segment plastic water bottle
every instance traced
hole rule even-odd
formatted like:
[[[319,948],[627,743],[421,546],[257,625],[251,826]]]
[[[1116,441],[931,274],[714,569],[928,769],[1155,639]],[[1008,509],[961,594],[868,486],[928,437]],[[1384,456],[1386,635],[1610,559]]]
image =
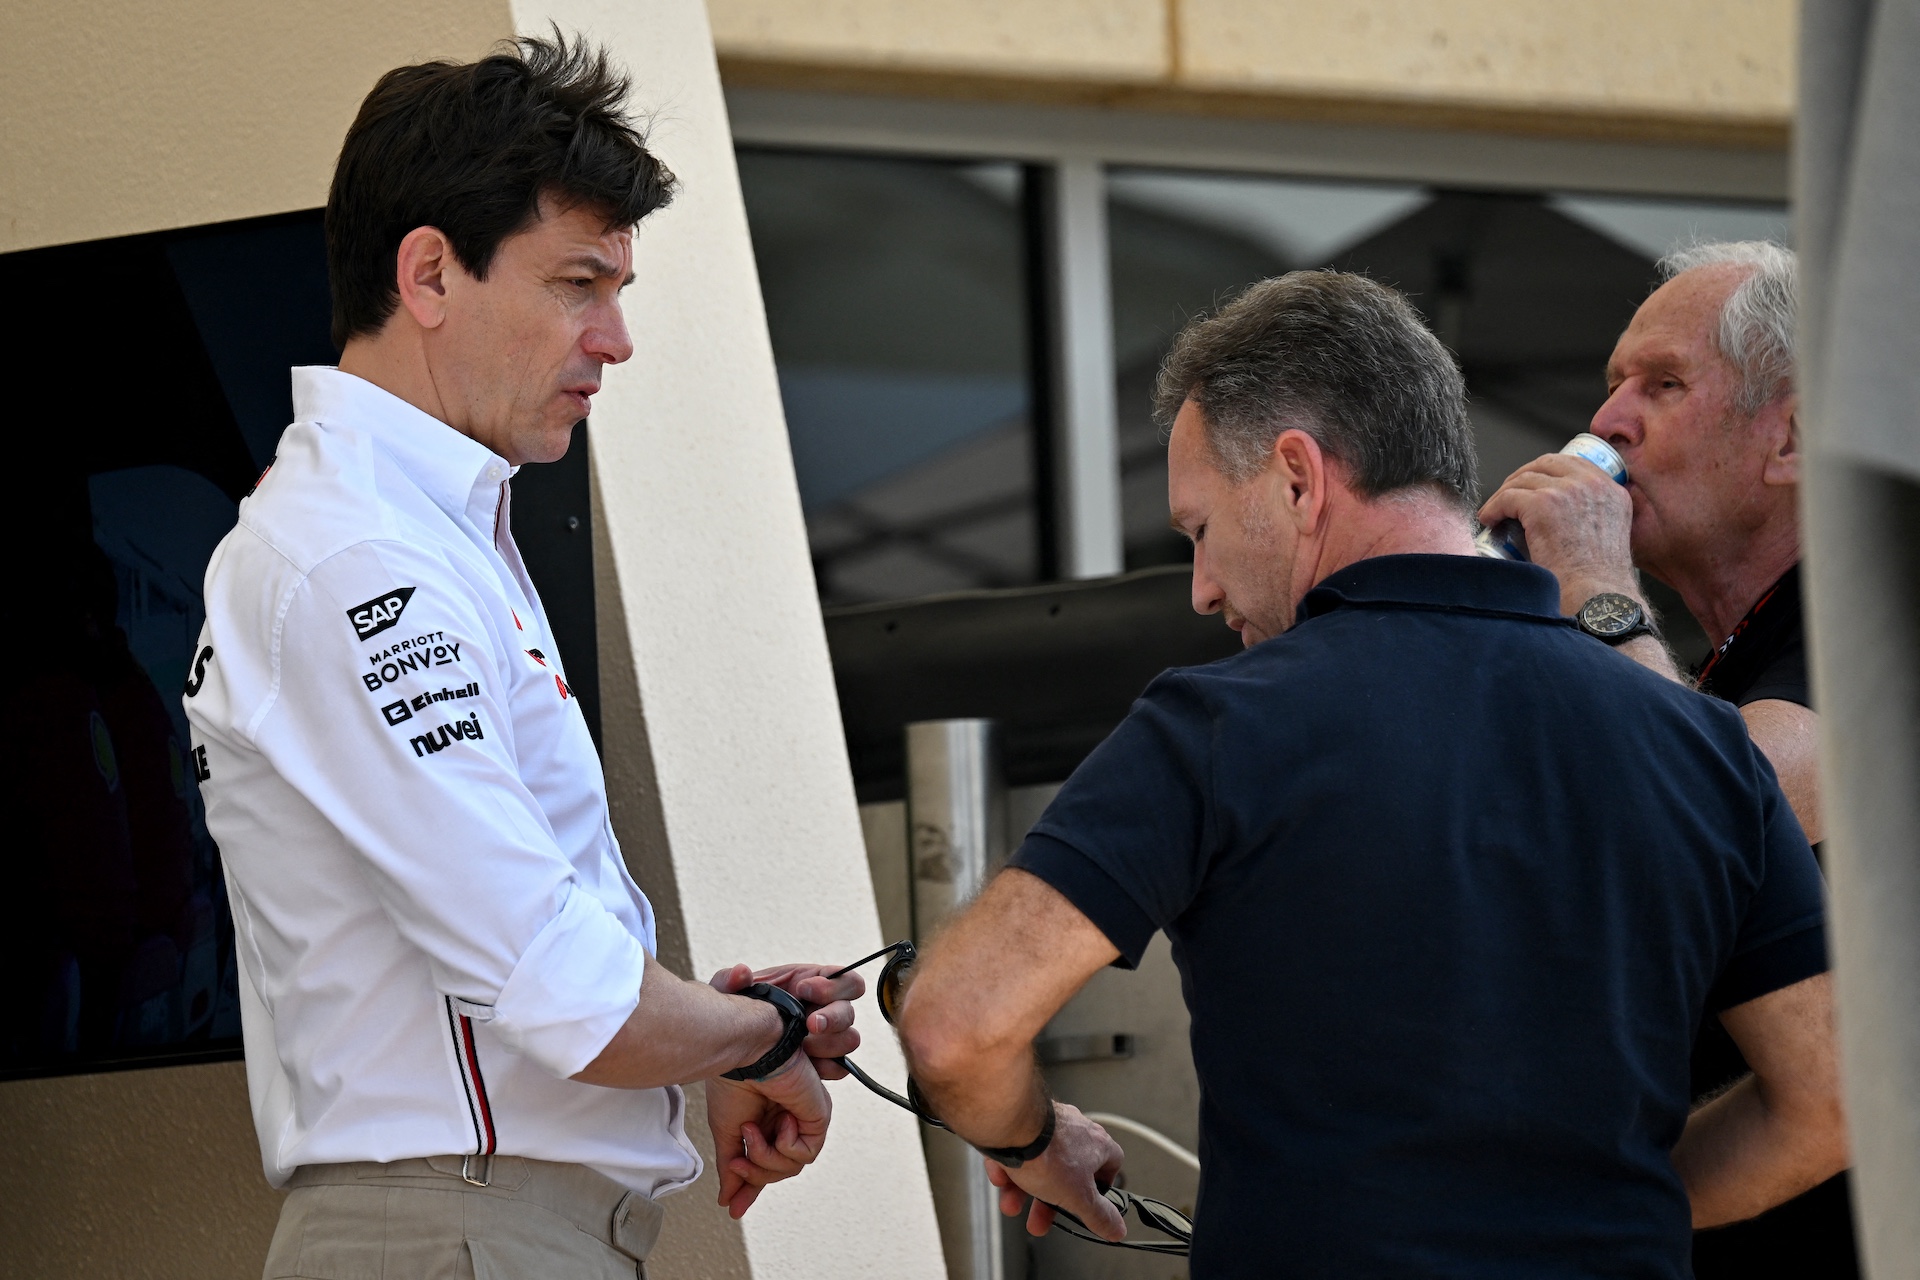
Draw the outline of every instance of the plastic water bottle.
[[[1509,517],[1490,529],[1481,528],[1474,539],[1480,554],[1488,557],[1524,561],[1530,560],[1525,532],[1518,520]],[[1619,484],[1627,485],[1628,471],[1623,458],[1612,446],[1597,436],[1583,432],[1568,442],[1558,453],[1583,458],[1599,468]]]

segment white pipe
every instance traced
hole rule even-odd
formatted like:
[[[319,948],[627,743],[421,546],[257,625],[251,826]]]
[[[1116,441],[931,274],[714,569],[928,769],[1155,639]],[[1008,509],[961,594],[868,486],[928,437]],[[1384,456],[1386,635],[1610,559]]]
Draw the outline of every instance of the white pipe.
[[[1105,179],[1102,164],[1089,157],[1064,157],[1044,176],[1052,278],[1049,282],[1055,383],[1054,430],[1060,576],[1082,580],[1119,573],[1124,567],[1123,539]]]
[[[1199,1157],[1163,1133],[1142,1123],[1120,1115],[1104,1112],[1084,1112],[1085,1117],[1106,1127],[1132,1133],[1147,1140],[1198,1173],[1201,1167]]]

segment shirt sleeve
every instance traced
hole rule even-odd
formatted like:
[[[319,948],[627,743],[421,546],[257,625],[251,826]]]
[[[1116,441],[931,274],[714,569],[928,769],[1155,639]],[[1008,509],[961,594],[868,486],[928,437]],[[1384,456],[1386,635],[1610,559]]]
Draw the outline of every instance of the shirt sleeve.
[[[1780,700],[1811,709],[1812,704],[1804,641],[1796,640],[1784,648],[1758,675],[1753,682],[1734,702],[1742,708],[1760,700]]]
[[[1123,968],[1137,965],[1154,933],[1179,916],[1194,899],[1204,879],[1213,826],[1210,806],[1212,718],[1188,678],[1174,671],[1155,679],[1119,726],[1073,773],[1010,862],[1048,882],[1096,925],[1121,954]]]
[[[271,694],[250,718],[247,733],[273,766],[356,849],[372,892],[401,935],[426,957],[437,988],[490,1025],[508,1046],[564,1078],[589,1064],[636,1006],[644,965],[643,944],[581,884],[518,768],[511,704],[512,665],[522,653],[490,618],[476,587],[437,556],[402,544],[381,542],[355,546],[324,561],[292,588],[275,629]],[[462,694],[438,703],[420,695],[451,687]]]
[[[1819,867],[1802,829],[1780,789],[1776,777],[1763,752],[1752,749],[1760,786],[1762,862],[1761,877],[1737,932],[1733,954],[1709,994],[1709,1012],[1717,1013],[1827,971],[1824,887]]]

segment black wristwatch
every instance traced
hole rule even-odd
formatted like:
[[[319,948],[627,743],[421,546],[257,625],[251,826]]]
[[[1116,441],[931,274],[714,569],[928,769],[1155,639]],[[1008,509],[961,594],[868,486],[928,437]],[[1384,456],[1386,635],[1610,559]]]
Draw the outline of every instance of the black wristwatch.
[[[1055,1132],[1056,1122],[1056,1110],[1052,1100],[1047,1099],[1046,1114],[1039,1136],[1024,1147],[993,1148],[981,1147],[974,1148],[982,1155],[1006,1168],[1012,1169],[1021,1167],[1024,1163],[1040,1156],[1050,1144]]]
[[[782,1034],[773,1047],[764,1055],[753,1063],[722,1073],[722,1078],[743,1081],[763,1080],[783,1067],[799,1049],[807,1034],[805,1010],[797,999],[781,988],[764,983],[755,983],[734,994],[772,1004],[780,1013],[784,1024]]]
[[[1658,634],[1643,606],[1631,597],[1620,593],[1604,592],[1593,596],[1583,603],[1575,616],[1575,622],[1582,631],[1612,646],[1617,646],[1639,636],[1652,636]]]

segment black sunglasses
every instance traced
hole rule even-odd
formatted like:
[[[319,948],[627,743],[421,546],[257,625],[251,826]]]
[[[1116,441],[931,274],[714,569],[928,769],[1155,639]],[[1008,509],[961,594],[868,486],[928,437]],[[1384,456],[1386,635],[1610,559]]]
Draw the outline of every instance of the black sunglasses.
[[[1107,1240],[1091,1232],[1077,1215],[1053,1205],[1058,1226],[1067,1234],[1099,1245],[1173,1256],[1188,1255],[1193,1226],[1190,1217],[1163,1202],[1116,1187],[1104,1187],[1100,1192],[1124,1218],[1131,1209],[1143,1225],[1173,1238],[1166,1241]],[[894,1026],[906,974],[918,957],[913,942],[903,939],[826,976],[835,979],[885,956],[889,957],[879,977],[875,994],[884,1020]],[[923,1123],[945,1130],[949,1128],[929,1110],[910,1076],[904,1097],[871,1077],[844,1055],[836,1061],[868,1090],[917,1116]]]
[[[889,1026],[894,1025],[901,998],[905,973],[917,959],[917,950],[910,940],[903,939],[828,975],[830,981],[885,956],[889,958],[876,985],[875,995],[883,1017]],[[913,1113],[925,1123],[944,1130],[948,1127],[928,1109],[909,1076],[906,1096],[901,1095],[875,1080],[845,1055],[835,1060],[864,1086],[877,1095]]]

